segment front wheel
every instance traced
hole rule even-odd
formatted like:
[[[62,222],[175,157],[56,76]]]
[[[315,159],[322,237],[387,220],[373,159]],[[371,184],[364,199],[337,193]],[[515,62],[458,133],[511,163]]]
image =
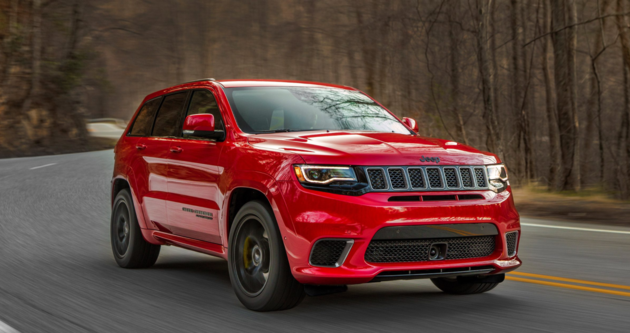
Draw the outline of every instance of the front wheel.
[[[494,289],[498,284],[504,280],[504,274],[497,275],[493,275],[485,277],[473,277],[461,276],[453,278],[435,278],[431,279],[434,285],[445,293],[462,295],[483,293]]]
[[[271,311],[289,309],[300,303],[305,296],[303,287],[292,275],[280,233],[270,209],[267,204],[257,201],[253,201],[244,205],[239,211],[234,220],[230,233],[228,256],[229,272],[232,285],[239,300],[249,309],[257,311]]]

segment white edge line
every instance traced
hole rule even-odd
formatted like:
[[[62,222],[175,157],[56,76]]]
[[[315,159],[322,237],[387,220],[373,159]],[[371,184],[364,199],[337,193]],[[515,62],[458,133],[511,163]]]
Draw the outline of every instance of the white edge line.
[[[32,170],[46,167],[58,164],[56,163],[51,163],[49,164],[43,165],[30,168],[30,170]]]
[[[0,321],[0,333],[19,333],[19,331],[18,331],[2,321]]]
[[[609,233],[624,234],[630,234],[630,231],[618,231],[614,230],[596,229],[589,228],[567,227],[562,226],[546,225],[535,224],[525,223],[521,223],[521,225],[526,226],[538,227],[547,228],[561,229],[572,230],[584,231],[595,232]]]

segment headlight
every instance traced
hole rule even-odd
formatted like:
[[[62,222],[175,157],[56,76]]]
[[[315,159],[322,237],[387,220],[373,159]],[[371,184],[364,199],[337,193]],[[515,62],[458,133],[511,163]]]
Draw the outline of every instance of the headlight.
[[[497,193],[504,191],[509,185],[508,176],[506,167],[502,164],[498,164],[496,165],[491,165],[487,166],[488,181],[490,189]]]
[[[339,166],[324,166],[302,165],[295,165],[294,168],[295,173],[300,182],[307,183],[324,185],[336,181],[356,181],[357,179],[353,169],[351,167]]]

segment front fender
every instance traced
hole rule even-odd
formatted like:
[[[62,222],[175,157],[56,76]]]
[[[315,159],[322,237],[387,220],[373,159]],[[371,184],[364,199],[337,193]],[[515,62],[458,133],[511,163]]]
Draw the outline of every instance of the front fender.
[[[285,237],[287,233],[294,234],[295,230],[294,226],[290,218],[288,218],[288,213],[284,199],[278,185],[278,182],[270,176],[259,172],[241,172],[238,179],[232,182],[230,187],[226,193],[225,198],[222,204],[222,211],[220,225],[220,230],[224,246],[228,247],[229,221],[229,206],[234,190],[242,188],[252,189],[258,191],[264,195],[270,204],[279,227],[282,236]]]

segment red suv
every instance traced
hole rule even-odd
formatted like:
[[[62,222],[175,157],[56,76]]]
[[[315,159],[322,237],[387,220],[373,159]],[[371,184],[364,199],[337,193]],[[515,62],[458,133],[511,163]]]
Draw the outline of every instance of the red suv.
[[[304,297],[346,290],[346,285],[400,279],[430,278],[436,286],[446,293],[470,294],[488,291],[504,280],[504,273],[522,265],[516,254],[520,231],[519,216],[514,206],[506,170],[497,156],[452,141],[419,137],[415,120],[404,117],[402,121],[375,100],[354,88],[319,83],[284,81],[217,81],[209,79],[179,85],[147,95],[116,146],[112,188],[111,242],[116,263],[125,268],[149,267],[155,263],[162,245],[173,245],[227,259],[231,281],[238,299],[249,309],[263,311],[286,309],[297,305]]]

